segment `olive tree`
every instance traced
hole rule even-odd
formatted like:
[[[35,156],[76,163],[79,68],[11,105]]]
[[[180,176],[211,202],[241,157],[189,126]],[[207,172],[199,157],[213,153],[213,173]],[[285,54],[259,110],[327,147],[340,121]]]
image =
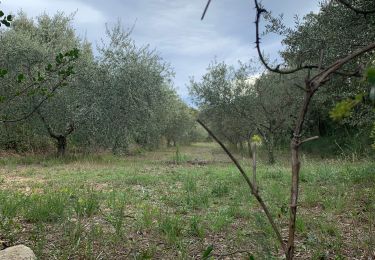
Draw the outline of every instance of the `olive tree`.
[[[221,138],[224,138],[234,146],[249,141],[250,135],[254,132],[256,128],[254,124],[254,115],[252,107],[252,102],[248,102],[247,97],[247,93],[250,87],[249,78],[251,68],[244,64],[239,64],[239,68],[237,69],[224,63],[219,63],[215,61],[207,67],[207,72],[199,82],[191,78],[189,89],[190,93],[201,112],[200,117],[209,123],[209,124]]]
[[[58,92],[58,90],[68,85],[68,80],[73,73],[73,66],[79,55],[79,51],[76,46],[70,45],[59,48],[57,44],[58,40],[52,38],[48,38],[48,30],[40,24],[49,17],[45,15],[39,17],[39,24],[34,24],[33,20],[27,18],[24,13],[19,13],[10,30],[2,31],[1,44],[2,54],[0,63],[6,68],[6,73],[1,76],[2,85],[1,88],[1,121],[7,132],[11,128],[17,128],[20,124],[25,126],[25,122],[21,123],[20,122],[30,118],[49,99]],[[50,32],[54,37],[58,37],[60,32]],[[62,19],[62,15],[56,15],[55,20]],[[35,120],[29,120],[29,124],[35,124]],[[52,28],[50,23],[50,29],[57,30],[58,26]],[[35,126],[30,128],[35,130]]]
[[[165,123],[165,127],[164,134],[168,146],[175,145],[183,143],[189,143],[191,140],[191,134],[194,130],[195,124],[195,117],[192,110],[173,92],[171,92],[171,95],[168,101],[167,120]]]
[[[164,129],[163,125],[166,121],[166,112],[169,96],[171,89],[171,78],[173,74],[168,64],[164,62],[158,54],[147,46],[137,47],[135,43],[130,36],[131,31],[123,29],[122,25],[118,24],[111,28],[107,28],[107,34],[109,43],[99,48],[100,56],[99,62],[102,87],[98,89],[98,95],[101,97],[99,102],[100,112],[100,126],[97,130],[98,138],[103,145],[111,147],[114,152],[124,150],[126,150],[131,143],[135,143],[147,147],[155,147],[158,145]]]

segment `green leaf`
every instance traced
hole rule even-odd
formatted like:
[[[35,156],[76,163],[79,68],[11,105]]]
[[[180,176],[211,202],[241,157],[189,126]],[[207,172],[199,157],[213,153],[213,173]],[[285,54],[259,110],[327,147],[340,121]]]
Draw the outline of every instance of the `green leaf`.
[[[48,71],[52,70],[52,66],[53,68],[52,64],[48,64],[46,67],[47,72]]]
[[[209,259],[210,255],[211,257],[211,253],[213,250],[213,245],[209,245],[206,249],[203,254],[202,259],[205,260]]]
[[[20,83],[25,79],[25,76],[23,74],[19,74],[17,78],[17,82]]]
[[[8,15],[6,19],[7,21],[11,22],[13,20],[13,16],[12,15]]]
[[[4,16],[4,12],[0,10],[0,17]]]
[[[368,69],[366,74],[368,82],[371,84],[375,85],[375,68],[373,67]]]
[[[0,103],[3,103],[5,99],[5,97],[4,96],[0,96]]]
[[[8,71],[4,69],[0,69],[0,77],[2,78],[6,75]]]
[[[61,53],[59,53],[56,57],[56,62],[58,65],[62,63],[63,61],[64,55]]]
[[[5,25],[6,27],[10,27],[10,24],[7,20],[3,19],[5,20],[1,20],[1,23]]]
[[[249,260],[255,260],[254,256],[253,255],[249,255]]]

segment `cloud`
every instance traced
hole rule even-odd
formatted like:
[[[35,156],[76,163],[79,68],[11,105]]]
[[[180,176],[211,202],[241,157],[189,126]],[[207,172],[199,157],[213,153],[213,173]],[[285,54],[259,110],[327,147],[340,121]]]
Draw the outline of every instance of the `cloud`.
[[[189,77],[193,76],[198,80],[204,74],[209,63],[214,59],[233,65],[239,60],[246,62],[252,58],[257,59],[254,43],[254,23],[255,13],[251,1],[245,0],[227,0],[213,1],[204,20],[199,20],[207,0],[108,0],[104,1],[93,0],[4,0],[1,6],[6,12],[10,11],[15,12],[21,8],[34,17],[44,11],[51,15],[59,11],[63,11],[68,14],[78,10],[74,24],[80,34],[85,35],[94,44],[104,37],[104,22],[111,24],[116,23],[119,18],[124,24],[125,29],[135,24],[132,36],[139,45],[149,44],[151,48],[155,48],[166,61],[170,63],[176,73],[175,84],[179,94],[187,99],[188,91],[186,86],[189,82]],[[276,14],[285,13],[285,22],[292,26],[294,13],[302,15],[310,11],[318,11],[318,5],[316,1],[306,0],[288,0],[282,1],[264,0],[264,5]],[[262,40],[262,50],[265,54],[273,59],[277,58],[281,45],[279,37],[267,37]]]
[[[98,10],[89,5],[85,4],[81,2],[70,0],[66,1],[60,0],[19,0],[15,1],[11,0],[7,0],[2,2],[2,8],[9,12],[15,13],[21,9],[31,16],[36,16],[44,12],[50,15],[52,15],[59,11],[68,14],[75,13],[77,10],[76,19],[76,23],[87,24],[94,24],[103,23],[106,19],[104,15]]]

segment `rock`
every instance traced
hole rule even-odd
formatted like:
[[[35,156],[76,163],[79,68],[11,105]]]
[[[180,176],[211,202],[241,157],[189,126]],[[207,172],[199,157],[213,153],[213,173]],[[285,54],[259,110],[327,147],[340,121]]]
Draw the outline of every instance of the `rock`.
[[[35,260],[37,259],[34,253],[29,247],[22,245],[18,245],[16,246],[10,247],[0,251],[0,260]]]

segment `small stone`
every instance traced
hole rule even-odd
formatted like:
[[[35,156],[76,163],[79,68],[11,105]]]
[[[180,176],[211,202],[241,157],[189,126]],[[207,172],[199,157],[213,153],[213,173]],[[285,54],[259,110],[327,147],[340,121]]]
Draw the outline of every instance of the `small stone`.
[[[18,245],[16,246],[10,247],[0,251],[0,260],[35,260],[37,259],[34,253],[29,247],[22,245]]]

